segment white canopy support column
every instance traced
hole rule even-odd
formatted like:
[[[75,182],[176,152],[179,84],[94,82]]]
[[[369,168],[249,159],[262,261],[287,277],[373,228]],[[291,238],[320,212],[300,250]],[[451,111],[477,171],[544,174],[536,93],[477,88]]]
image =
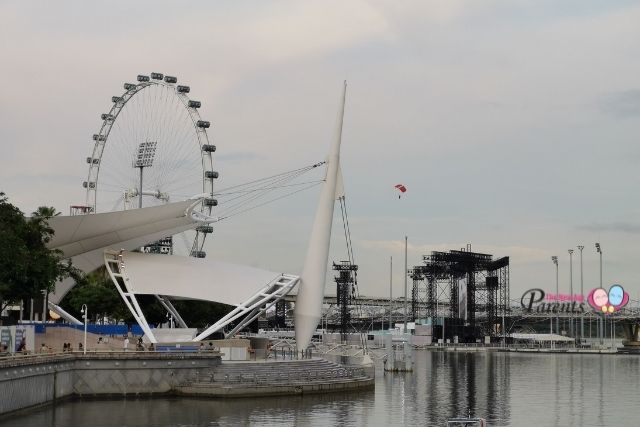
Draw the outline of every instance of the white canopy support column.
[[[59,315],[68,322],[75,325],[83,325],[83,322],[80,321],[66,311],[56,304],[50,301],[48,301],[48,308]]]
[[[156,294],[155,296],[163,307],[167,310],[178,324],[180,328],[189,328],[179,313],[175,308],[169,298],[165,296],[158,295]]]
[[[200,341],[213,333],[220,331],[229,324],[243,317],[239,324],[229,333],[224,336],[230,337],[245,327],[285,296],[295,287],[299,280],[298,276],[283,274],[281,276],[257,292],[244,302],[240,304],[229,313],[196,337],[193,341]]]
[[[130,278],[126,275],[124,263],[122,259],[122,251],[118,252],[110,251],[105,251],[104,256],[104,260],[106,268],[117,290],[136,321],[143,331],[151,343],[157,344],[157,341],[137,301],[135,293],[130,289]]]
[[[336,197],[341,196],[344,191],[341,178],[338,185],[340,169],[340,150],[346,93],[346,82],[345,80],[341,99],[334,139],[327,162],[327,171],[325,180],[323,184],[311,233],[295,306],[295,330],[297,351],[302,351],[307,348],[320,321],[323,300],[335,201]]]

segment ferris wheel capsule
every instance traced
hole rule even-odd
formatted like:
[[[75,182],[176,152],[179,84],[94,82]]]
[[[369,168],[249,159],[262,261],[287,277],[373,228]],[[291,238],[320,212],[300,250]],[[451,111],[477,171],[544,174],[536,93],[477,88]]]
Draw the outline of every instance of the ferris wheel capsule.
[[[124,89],[128,91],[136,88],[137,86],[136,84],[130,83],[125,83],[124,85]]]
[[[191,108],[200,108],[201,106],[201,102],[199,101],[190,100],[188,103],[188,106]]]
[[[164,81],[167,83],[177,83],[177,77],[167,75],[167,76],[164,77]]]
[[[151,79],[158,80],[162,80],[164,76],[162,73],[151,72]]]
[[[218,202],[217,199],[213,198],[206,198],[204,201],[205,206],[209,206],[213,207],[218,206]]]
[[[149,76],[143,75],[138,75],[137,77],[137,81],[142,82],[148,82],[149,80]]]
[[[177,88],[176,88],[179,93],[189,93],[190,91],[190,87],[188,86],[178,85]]]

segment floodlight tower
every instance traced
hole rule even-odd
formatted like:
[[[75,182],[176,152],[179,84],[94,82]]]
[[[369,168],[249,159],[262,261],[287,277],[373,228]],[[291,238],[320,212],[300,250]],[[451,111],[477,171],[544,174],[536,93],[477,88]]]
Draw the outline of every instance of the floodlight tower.
[[[139,144],[137,154],[135,159],[133,163],[133,168],[140,168],[139,197],[139,208],[142,208],[143,184],[143,169],[146,167],[152,167],[156,149],[157,141],[148,141]]]
[[[574,251],[573,249],[568,249],[568,251],[570,258],[570,300],[573,299],[573,285],[572,266],[572,255]],[[575,337],[574,333],[573,316],[573,309],[572,311],[571,309],[569,318],[570,324],[570,336]]]
[[[599,242],[596,242],[595,245],[596,250],[599,255],[600,265],[600,287],[601,289],[603,285],[602,272],[602,251],[601,246]],[[599,321],[599,333],[600,343],[602,346],[603,342],[603,338],[604,334],[603,327],[603,322],[604,316],[601,314]]]
[[[583,252],[584,246],[582,245],[578,245],[577,248],[579,249],[580,253],[580,280],[581,298],[584,299],[583,278]],[[580,337],[581,341],[584,340],[584,312],[582,312],[580,316]]]
[[[556,299],[559,300],[559,288],[558,261],[558,257],[556,256],[552,256],[551,258],[553,263],[555,264],[556,270]],[[560,334],[559,323],[559,317],[560,316],[556,315],[556,333]]]

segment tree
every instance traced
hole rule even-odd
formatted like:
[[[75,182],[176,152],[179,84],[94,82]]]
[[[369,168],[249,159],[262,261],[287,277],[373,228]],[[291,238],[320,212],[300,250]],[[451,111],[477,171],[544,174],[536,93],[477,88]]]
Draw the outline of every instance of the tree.
[[[232,311],[233,307],[231,306],[220,303],[206,301],[192,300],[178,300],[173,302],[173,304],[189,327],[200,328],[204,328],[214,323]]]
[[[133,318],[122,301],[118,293],[107,276],[105,267],[102,267],[97,270],[85,276],[76,282],[76,283],[60,303],[61,307],[78,319],[81,317],[80,311],[83,304],[87,305],[90,316],[96,322],[106,317],[117,322],[122,321],[131,322]]]
[[[37,210],[32,218],[26,218],[20,210],[9,202],[5,194],[0,191],[0,311],[8,305],[39,296],[53,291],[56,282],[70,276],[79,278],[82,274],[68,261],[64,261],[62,252],[58,250],[50,250],[46,246],[54,235],[54,231],[48,224],[47,219],[56,214],[54,208],[42,207]]]

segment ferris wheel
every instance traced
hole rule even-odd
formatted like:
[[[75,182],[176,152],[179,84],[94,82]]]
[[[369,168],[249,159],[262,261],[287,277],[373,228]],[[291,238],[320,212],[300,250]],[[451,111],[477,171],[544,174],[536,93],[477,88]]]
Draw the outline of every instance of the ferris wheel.
[[[154,206],[172,201],[183,200],[197,194],[205,193],[209,196],[203,200],[201,211],[209,216],[218,202],[213,196],[214,180],[218,178],[218,172],[213,170],[213,157],[216,147],[210,143],[207,131],[211,123],[201,119],[199,112],[201,101],[189,99],[190,86],[178,85],[176,77],[153,72],[149,75],[137,75],[137,83],[124,83],[124,94],[111,97],[112,105],[109,111],[101,115],[102,123],[99,132],[93,135],[94,146],[91,156],[86,159],[89,167],[87,180],[82,183],[86,191],[86,211],[91,212],[104,212]],[[205,257],[203,246],[207,235],[213,232],[213,227],[209,225],[197,226],[195,237],[190,244],[190,255],[201,258]]]

